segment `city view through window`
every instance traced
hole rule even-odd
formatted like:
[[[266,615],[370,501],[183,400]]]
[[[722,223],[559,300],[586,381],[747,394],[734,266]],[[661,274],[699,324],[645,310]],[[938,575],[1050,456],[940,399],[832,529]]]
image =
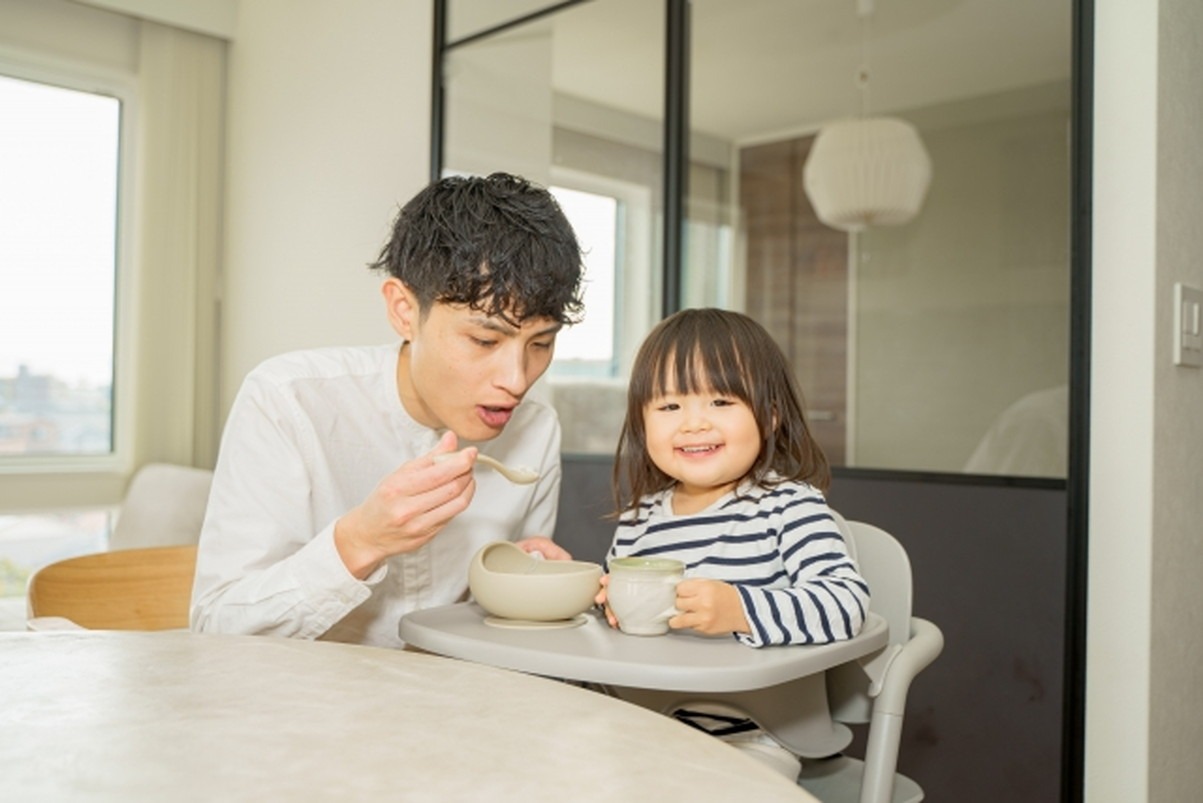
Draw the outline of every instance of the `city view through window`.
[[[120,103],[116,98],[0,76],[0,187],[0,459],[32,455],[94,455],[112,452],[117,203]]]

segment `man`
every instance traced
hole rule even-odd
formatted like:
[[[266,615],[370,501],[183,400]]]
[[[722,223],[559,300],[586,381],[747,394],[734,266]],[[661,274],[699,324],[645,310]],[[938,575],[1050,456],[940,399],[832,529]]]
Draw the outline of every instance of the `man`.
[[[469,560],[485,542],[505,539],[555,560],[570,557],[546,537],[554,528],[560,481],[560,428],[553,410],[524,396],[551,361],[557,332],[580,314],[581,254],[573,231],[549,192],[511,175],[495,174],[486,178],[449,178],[431,184],[400,210],[389,241],[372,267],[388,273],[381,286],[388,319],[403,342],[381,347],[316,349],[272,358],[250,372],[232,407],[223,438],[200,544],[191,616],[194,631],[266,634],[399,647],[398,619],[409,610],[454,602],[465,594]],[[508,464],[536,467],[541,478],[532,485],[513,485],[493,470],[473,471],[478,449]]]

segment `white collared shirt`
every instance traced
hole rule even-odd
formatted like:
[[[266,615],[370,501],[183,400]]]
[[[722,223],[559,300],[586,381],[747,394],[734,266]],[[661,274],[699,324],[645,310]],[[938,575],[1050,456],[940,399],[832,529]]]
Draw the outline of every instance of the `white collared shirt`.
[[[364,582],[352,576],[338,556],[333,539],[334,522],[363,501],[386,475],[435,447],[440,434],[414,421],[401,404],[394,381],[399,346],[318,349],[282,355],[265,361],[248,375],[234,403],[223,436],[200,543],[191,612],[192,629],[199,631],[286,636],[401,647],[397,629],[401,615],[412,610],[451,603],[465,597],[470,558],[487,542],[553,534],[560,486],[560,428],[554,410],[533,398],[521,403],[501,435],[479,447],[505,463],[537,468],[542,478],[531,486],[514,485],[492,471],[477,471],[473,502],[419,551],[391,558]]]

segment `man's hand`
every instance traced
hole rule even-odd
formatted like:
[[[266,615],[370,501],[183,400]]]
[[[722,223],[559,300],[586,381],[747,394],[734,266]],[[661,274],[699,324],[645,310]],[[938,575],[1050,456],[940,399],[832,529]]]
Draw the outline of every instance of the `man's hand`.
[[[571,555],[563,548],[548,538],[540,536],[536,536],[518,540],[515,544],[528,554],[537,554],[548,560],[571,560]]]
[[[690,628],[707,635],[715,635],[750,632],[750,626],[744,613],[739,593],[733,585],[718,580],[694,578],[680,581],[676,587],[676,608],[681,613],[668,621],[671,628],[678,629]]]
[[[457,436],[448,431],[432,452],[408,462],[382,480],[366,500],[339,519],[335,526],[334,539],[340,556],[352,575],[360,579],[366,578],[390,556],[415,551],[432,539],[449,521],[468,507],[475,490],[473,468],[477,450],[471,449],[435,463],[434,456],[455,452]]]

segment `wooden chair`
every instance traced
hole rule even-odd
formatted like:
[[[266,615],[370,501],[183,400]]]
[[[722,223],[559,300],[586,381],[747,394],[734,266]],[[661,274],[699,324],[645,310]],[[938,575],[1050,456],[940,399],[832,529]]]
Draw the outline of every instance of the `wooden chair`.
[[[28,626],[30,630],[59,629],[65,627],[123,630],[162,630],[188,627],[190,601],[197,549],[194,545],[117,550],[70,558],[43,567],[30,578],[27,593]]]

